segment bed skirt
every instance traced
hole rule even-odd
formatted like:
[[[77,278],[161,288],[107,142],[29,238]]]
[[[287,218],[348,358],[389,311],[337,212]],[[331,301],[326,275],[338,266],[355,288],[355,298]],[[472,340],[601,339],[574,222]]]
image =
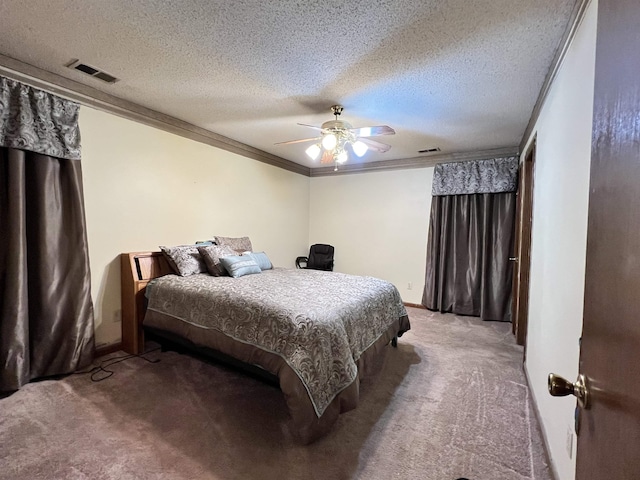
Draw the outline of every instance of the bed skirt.
[[[176,322],[173,317],[154,310],[147,310],[143,326],[174,335],[191,343],[196,346],[214,350],[247,364],[256,366],[277,377],[290,414],[289,431],[300,444],[309,444],[326,434],[337,420],[340,414],[356,408],[359,402],[359,385],[362,378],[375,375],[382,364],[378,358],[386,353],[392,340],[396,337],[400,336],[410,328],[408,316],[401,317],[388,328],[356,361],[358,372],[356,379],[336,395],[320,417],[318,417],[305,386],[296,373],[281,356],[252,345],[238,341],[214,329],[206,329],[184,322]]]

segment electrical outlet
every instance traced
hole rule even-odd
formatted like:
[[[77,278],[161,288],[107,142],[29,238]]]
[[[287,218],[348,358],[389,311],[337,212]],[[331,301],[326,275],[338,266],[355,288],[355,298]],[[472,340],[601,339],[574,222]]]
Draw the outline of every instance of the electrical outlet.
[[[572,458],[573,450],[574,434],[573,429],[571,425],[569,425],[568,427],[567,425],[566,440],[566,449],[568,456],[570,459]]]
[[[408,288],[408,290],[412,290],[412,282],[408,282],[407,290]]]
[[[113,323],[117,323],[121,322],[122,312],[120,309],[113,311],[113,315],[112,319]]]

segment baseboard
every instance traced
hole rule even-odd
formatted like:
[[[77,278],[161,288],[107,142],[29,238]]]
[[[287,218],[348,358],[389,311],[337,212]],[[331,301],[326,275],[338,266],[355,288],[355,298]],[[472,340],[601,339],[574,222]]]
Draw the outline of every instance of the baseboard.
[[[529,389],[531,401],[533,406],[534,413],[542,434],[543,441],[546,459],[550,469],[553,480],[559,480],[559,475],[556,466],[552,460],[549,453],[550,451],[550,447],[546,431],[543,426],[541,415],[536,399],[532,392],[531,383],[529,375],[525,365],[523,363],[523,369],[528,389]]]
[[[403,302],[404,305],[408,307],[418,308],[422,309],[426,309],[426,307],[421,304],[412,303],[408,302]]]
[[[121,342],[117,342],[117,343],[105,345],[97,348],[95,350],[95,357],[99,357],[112,353],[116,352],[122,349],[122,344]]]

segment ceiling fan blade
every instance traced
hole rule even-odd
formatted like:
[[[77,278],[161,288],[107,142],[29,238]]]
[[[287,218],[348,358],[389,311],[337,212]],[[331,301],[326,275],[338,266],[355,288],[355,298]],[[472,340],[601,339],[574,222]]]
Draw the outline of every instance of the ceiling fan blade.
[[[310,138],[281,142],[275,143],[275,145],[280,145],[293,144],[306,142],[319,140],[323,137],[312,137],[314,138]]]
[[[366,138],[359,138],[358,140],[364,143],[368,146],[370,150],[373,150],[382,153],[384,153],[390,150],[391,146],[377,141]]]
[[[350,129],[356,136],[361,137],[366,137],[382,135],[391,135],[395,134],[395,129],[385,125],[381,125],[377,126],[354,128]]]
[[[322,128],[317,126],[310,125],[301,123],[298,123],[298,125],[308,127],[317,130],[322,131]]]
[[[334,162],[333,155],[331,151],[324,151],[323,155],[321,158],[320,163],[323,164],[333,163]]]

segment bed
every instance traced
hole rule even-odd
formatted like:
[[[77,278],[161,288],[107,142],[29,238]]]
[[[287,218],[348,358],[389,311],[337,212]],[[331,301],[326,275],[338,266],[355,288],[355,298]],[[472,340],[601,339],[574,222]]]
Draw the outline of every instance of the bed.
[[[183,277],[173,274],[160,252],[122,254],[123,291],[123,348],[135,354],[143,350],[145,330],[199,349],[216,352],[275,376],[284,395],[291,418],[290,432],[302,443],[310,443],[328,432],[340,414],[357,407],[360,377],[373,374],[374,359],[410,327],[405,308],[395,286],[380,279],[311,270],[277,268],[237,278],[211,276],[204,273]]]

